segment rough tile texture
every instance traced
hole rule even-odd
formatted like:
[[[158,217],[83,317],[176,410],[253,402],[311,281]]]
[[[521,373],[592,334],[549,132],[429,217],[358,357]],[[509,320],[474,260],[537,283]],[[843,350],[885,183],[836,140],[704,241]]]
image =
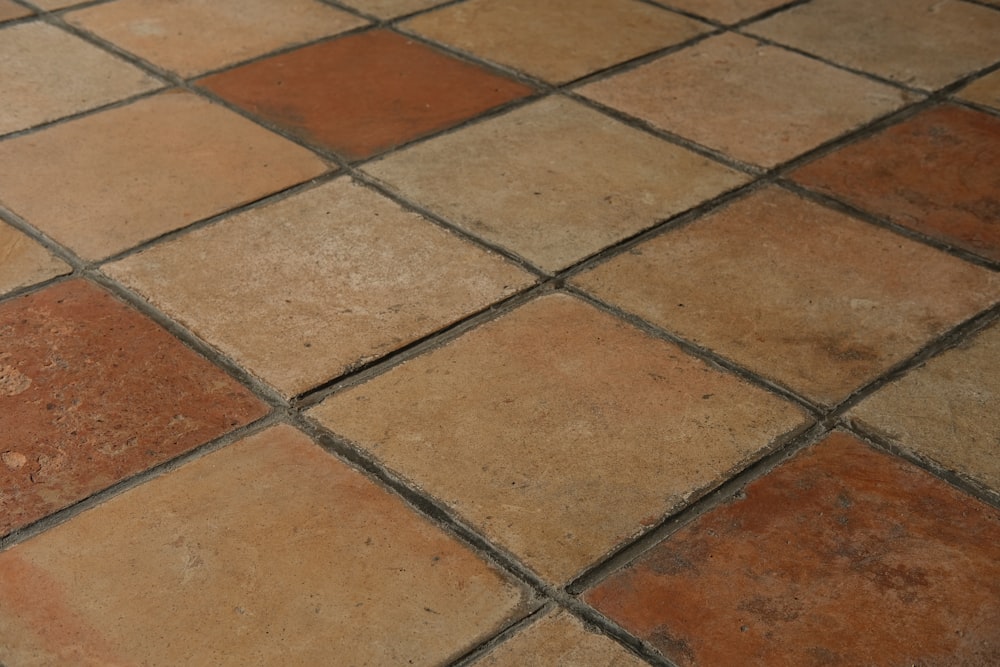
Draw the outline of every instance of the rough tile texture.
[[[957,95],[962,98],[969,101],[993,108],[1000,112],[1000,70],[997,70],[973,82],[961,90]]]
[[[664,234],[580,276],[576,282],[597,295],[827,405],[835,404],[934,338],[1000,300],[1000,275],[975,267],[936,250],[804,200],[780,189],[766,189],[685,227]]]
[[[500,117],[427,142],[366,166],[365,170],[397,190],[472,233],[512,250],[546,271],[557,271],[611,244],[744,182],[746,177],[681,148],[631,128],[576,103],[558,98],[549,98]]]
[[[174,91],[48,129],[40,133],[0,143],[0,201],[47,234],[87,259],[100,259],[197,220],[259,198],[323,173],[328,166],[313,154],[231,112],[186,93]]]
[[[18,18],[29,16],[33,13],[32,10],[27,9],[21,5],[15,3],[11,0],[0,0],[0,23]]]
[[[552,582],[564,582],[586,566],[746,464],[805,421],[800,410],[682,353],[677,347],[651,337],[567,295],[552,295],[535,301],[431,353],[408,362],[364,384],[334,395],[310,413],[333,431],[357,444],[446,505]]]
[[[118,497],[0,556],[0,659],[6,664],[84,665],[183,664],[244,665],[322,665],[370,665],[441,664],[516,614],[525,605],[526,591],[508,581],[454,539],[427,523],[398,499],[320,449],[291,427],[279,426],[214,453]]]
[[[531,88],[385,30],[375,30],[307,47],[202,79],[199,84],[228,100],[310,142],[339,153],[349,159],[364,158],[397,145],[455,125],[482,112],[533,92]]]
[[[15,289],[33,284],[72,271],[71,267],[26,235],[0,221],[0,295]]]
[[[986,667],[1000,662],[1000,513],[912,466],[873,451],[845,434],[836,434],[745,489],[745,497],[711,511],[657,546],[643,558],[586,595],[586,599],[632,632],[649,641],[679,665],[857,666],[890,667],[906,665]]]
[[[118,481],[159,464],[265,414],[267,410],[248,391],[143,316],[92,285],[76,279],[0,304],[0,431],[5,434],[0,453],[0,535],[44,517]]]
[[[531,283],[531,276],[495,255],[488,254],[367,189],[341,179],[266,207],[256,209],[106,267],[107,273],[125,282],[208,341],[287,395],[297,394],[481,309]]]
[[[342,0],[342,4],[346,5],[383,19],[388,19],[433,7],[446,0]]]
[[[732,23],[749,18],[762,12],[787,4],[790,0],[671,0],[660,3],[670,7],[694,13],[701,16],[725,23]]]

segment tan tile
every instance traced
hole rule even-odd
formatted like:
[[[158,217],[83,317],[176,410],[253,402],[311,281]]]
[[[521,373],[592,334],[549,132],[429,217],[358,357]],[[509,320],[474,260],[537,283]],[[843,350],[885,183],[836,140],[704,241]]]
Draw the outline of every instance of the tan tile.
[[[576,279],[582,287],[649,320],[825,404],[832,405],[957,324],[1000,300],[1000,275],[966,263],[931,248],[772,188],[762,191],[687,226],[658,237]]]
[[[570,296],[555,294],[537,300],[435,351],[410,361],[366,383],[333,395],[310,413],[334,432],[358,444],[394,471],[442,501],[549,581],[561,583],[753,460],[806,420],[798,409],[684,354],[676,346],[652,337]]]
[[[708,18],[729,24],[751,17],[765,11],[776,8],[789,2],[789,0],[666,0],[662,4],[674,8],[690,12]]]
[[[814,0],[747,27],[747,31],[820,56],[841,64],[920,88],[935,89],[1000,59],[1000,12],[959,0],[883,0],[874,3],[867,0]]]
[[[516,267],[461,240],[369,190],[341,179],[271,205],[251,211],[107,266],[105,271],[127,284],[286,395],[295,395],[475,312],[531,283],[531,277]]]
[[[47,129],[40,133],[0,142],[0,201],[44,232],[88,259],[100,259],[195,221],[267,195],[323,173],[328,167],[315,155],[233,113],[188,93],[170,92]]]
[[[44,10],[50,11],[54,11],[85,2],[88,0],[32,0],[33,4]]]
[[[56,257],[42,246],[24,234],[0,221],[0,295],[15,289],[46,280],[55,276],[68,273],[72,270],[66,263]]]
[[[421,15],[405,23],[404,28],[472,54],[556,83],[566,82],[669,45],[681,42],[705,31],[709,26],[634,0],[471,0]]]
[[[34,12],[21,5],[17,4],[11,0],[0,0],[0,23],[11,20],[28,16]]]
[[[440,4],[447,0],[343,0],[343,4],[383,19],[388,19],[426,9]]]
[[[365,166],[365,170],[395,189],[470,232],[508,248],[546,270],[554,272],[639,231],[744,182],[747,177],[679,147],[629,127],[574,102],[551,97],[505,115],[429,141]]]
[[[438,664],[460,653],[519,613],[526,601],[526,591],[503,577],[461,544],[420,517],[399,500],[322,450],[289,426],[279,426],[225,448],[134,489],[0,555],[0,660],[9,665],[308,665],[335,664],[374,665]]]
[[[45,23],[34,21],[0,29],[0,86],[5,101],[0,106],[0,135],[50,121],[160,87],[160,83],[137,68],[82,40]]]
[[[625,112],[662,129],[673,132],[746,162],[767,166],[779,164],[913,100],[912,96],[779,48],[762,45],[753,40],[731,33],[710,39],[627,72],[580,88],[578,92],[599,102]]]
[[[1000,111],[1000,69],[986,76],[973,82],[960,91],[957,96],[972,102],[991,107]]]

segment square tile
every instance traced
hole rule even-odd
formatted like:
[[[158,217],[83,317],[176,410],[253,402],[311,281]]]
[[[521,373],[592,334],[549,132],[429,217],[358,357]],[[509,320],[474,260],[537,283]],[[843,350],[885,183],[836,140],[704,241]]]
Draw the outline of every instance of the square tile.
[[[125,493],[0,555],[0,660],[6,664],[131,665],[326,665],[369,665],[442,664],[525,612],[529,592],[486,564],[467,547],[426,521],[399,499],[322,450],[289,426],[277,426],[206,456]]]
[[[420,15],[404,23],[404,28],[476,56],[502,64],[555,83],[563,83],[673,44],[685,41],[710,28],[704,24],[635,0],[472,0]],[[628,35],[627,41],[621,38],[622,33]]]
[[[929,341],[1000,300],[1000,275],[964,262],[939,251],[807,201],[777,188],[768,188],[686,226],[661,235],[575,279],[580,286],[664,328],[731,359],[818,402],[832,406],[912,354]]]
[[[1000,69],[995,71],[981,78],[974,81],[955,95],[969,101],[1000,111]]]
[[[648,641],[679,666],[756,664],[795,667],[805,665],[895,667],[901,665],[994,665],[1000,655],[1000,513],[913,466],[875,451],[839,432],[746,487],[744,495],[701,516],[585,596],[586,600],[631,632]]]
[[[747,27],[747,31],[802,50],[850,67],[923,89],[937,89],[963,76],[1000,60],[1000,12],[959,0],[882,0],[873,3],[868,0],[813,0]]]
[[[1000,118],[952,105],[943,105],[924,112],[874,136],[850,145],[811,163],[791,174],[794,180],[948,244],[1000,262]]]
[[[279,4],[264,0],[174,0],[166,4],[160,0],[118,0],[67,13],[65,17],[70,23],[93,33],[154,64],[187,76],[233,64],[271,51],[342,32],[366,24],[363,19],[313,0],[284,0]]]
[[[658,128],[680,135],[745,162],[771,168],[913,100],[912,95],[831,67],[811,59],[734,34],[724,34],[663,57],[635,69],[580,88],[578,92],[601,103],[629,114]]]
[[[660,4],[692,13],[724,23],[731,24],[789,3],[789,0],[662,0]]]
[[[745,182],[747,177],[682,148],[632,128],[577,103],[556,96],[407,149],[365,166],[365,170],[402,194],[471,233],[508,248],[544,270],[554,272],[612,244]]]
[[[309,413],[335,433],[354,442],[418,488],[435,497],[549,581],[560,584],[751,462],[807,422],[798,408],[688,356],[672,344],[654,338],[574,298],[559,293],[536,300],[436,350],[409,361],[372,380],[333,395]]]
[[[0,221],[0,296],[15,289],[23,287],[49,279],[59,275],[70,273],[72,268],[35,241],[16,229]]]
[[[0,0],[0,23],[19,18],[29,16],[34,12],[16,3],[11,0]]]
[[[27,128],[100,106],[163,86],[159,81],[124,61],[76,37],[45,23],[33,21],[0,28],[0,90],[4,91],[4,102],[0,107],[0,135]]]
[[[330,168],[312,153],[227,110],[185,92],[170,92],[0,143],[0,201],[35,226],[88,260],[104,258],[196,221],[262,197],[324,173]]]
[[[349,6],[382,19],[388,19],[430,8],[448,0],[341,0],[341,4]]]
[[[137,474],[264,415],[268,410],[251,393],[148,319],[89,283],[74,279],[0,304],[0,429],[5,435],[0,451],[0,535],[29,524],[132,475]]]
[[[534,92],[530,87],[455,58],[387,30],[374,30],[306,47],[201,79],[198,84],[256,115],[312,143],[338,153],[351,160],[361,159],[431,133],[446,129],[486,111]]]
[[[365,188],[343,178],[259,209],[254,209],[105,267],[107,273],[137,290],[157,306],[286,395],[296,395],[486,307],[531,283],[533,277],[496,255],[481,250]]]

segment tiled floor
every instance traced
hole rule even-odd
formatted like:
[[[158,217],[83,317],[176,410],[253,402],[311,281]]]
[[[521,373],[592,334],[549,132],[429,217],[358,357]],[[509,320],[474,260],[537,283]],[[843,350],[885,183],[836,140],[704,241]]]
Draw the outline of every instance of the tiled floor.
[[[1000,2],[981,0],[119,0],[0,0],[0,666],[252,665],[705,666],[999,666],[1000,652]]]

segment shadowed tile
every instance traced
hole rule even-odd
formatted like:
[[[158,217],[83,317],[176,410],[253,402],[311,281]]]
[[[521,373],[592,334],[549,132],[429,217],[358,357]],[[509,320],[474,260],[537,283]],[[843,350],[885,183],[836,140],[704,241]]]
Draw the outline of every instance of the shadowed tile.
[[[35,241],[14,228],[0,221],[0,295],[21,287],[27,286],[72,271],[71,267],[61,260]]]

